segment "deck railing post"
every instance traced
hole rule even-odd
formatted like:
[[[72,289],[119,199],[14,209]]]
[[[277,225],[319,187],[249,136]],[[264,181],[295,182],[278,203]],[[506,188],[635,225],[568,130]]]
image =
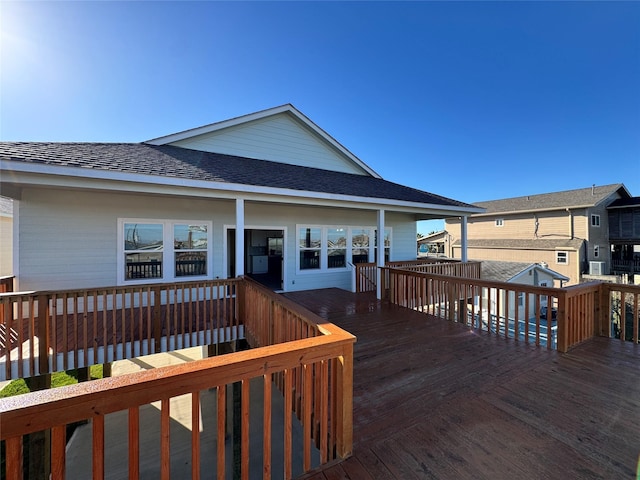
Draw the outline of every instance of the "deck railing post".
[[[445,302],[448,313],[448,320],[455,323],[455,306],[456,308],[454,284],[449,280],[447,283],[447,295],[448,297]]]
[[[569,340],[568,336],[569,334],[569,320],[574,317],[574,312],[567,311],[567,295],[566,290],[558,294],[557,324],[557,350],[562,353],[568,352]]]
[[[38,362],[39,374],[42,375],[49,373],[49,368],[48,355],[50,344],[50,320],[49,295],[38,295],[38,326],[37,331],[39,346],[39,358]]]
[[[161,349],[161,338],[162,334],[161,315],[162,302],[161,299],[161,287],[156,285],[153,289],[153,308],[152,327],[154,343],[154,353],[159,353]]]
[[[595,308],[597,334],[601,336],[611,337],[611,313],[610,294],[611,290],[607,283],[601,283],[598,288],[598,292],[595,299]]]
[[[351,456],[353,448],[353,344],[350,343],[344,347],[343,355],[338,358],[337,365],[337,413],[336,452],[339,457],[343,459]]]
[[[245,303],[247,300],[247,289],[246,285],[244,281],[238,281],[235,286],[236,286],[236,302],[237,309],[236,313],[237,317],[237,325],[245,325],[246,317],[246,310]]]

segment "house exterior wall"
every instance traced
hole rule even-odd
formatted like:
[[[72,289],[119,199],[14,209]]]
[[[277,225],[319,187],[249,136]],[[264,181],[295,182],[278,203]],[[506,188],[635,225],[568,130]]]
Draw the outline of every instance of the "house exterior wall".
[[[605,205],[590,208],[585,218],[585,225],[588,230],[588,234],[589,246],[587,253],[587,261],[596,261],[605,262],[605,272],[609,272],[611,264],[611,251],[609,239],[609,222],[608,213]],[[599,215],[600,226],[593,226],[591,223],[591,215]],[[598,246],[598,256],[595,255],[595,246]]]
[[[363,174],[363,170],[331,147],[286,113],[280,114],[187,139],[176,141],[172,145],[198,150],[280,162],[348,173]]]
[[[468,239],[532,239],[536,238],[535,222],[538,221],[537,238],[575,238],[588,239],[590,218],[586,209],[577,209],[570,212],[559,210],[535,213],[499,214],[488,216],[473,216],[468,218]],[[459,218],[445,219],[445,228],[452,237],[454,242],[460,240],[461,234],[461,223]],[[502,220],[502,226],[496,226],[496,220]]]
[[[121,219],[175,220],[212,222],[212,265],[207,278],[227,278],[227,230],[235,227],[235,202],[227,200],[179,198],[144,195],[96,193],[24,188],[20,205],[18,278],[20,290],[30,290],[88,288],[123,284],[123,279],[118,279],[118,263],[121,252],[118,247],[118,226]],[[245,228],[266,227],[285,230],[286,281],[285,290],[300,290],[331,287],[351,289],[353,272],[349,269],[315,272],[298,270],[296,262],[297,225],[348,226],[375,227],[377,216],[374,210],[329,209],[325,208],[245,202]],[[387,212],[385,226],[392,229],[391,260],[415,259],[416,222],[412,215]]]
[[[12,259],[13,241],[13,217],[0,215],[0,276],[7,276],[13,274],[13,263]]]

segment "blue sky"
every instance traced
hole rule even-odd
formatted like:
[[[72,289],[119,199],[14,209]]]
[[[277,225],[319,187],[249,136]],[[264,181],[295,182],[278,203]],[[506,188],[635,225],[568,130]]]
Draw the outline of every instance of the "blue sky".
[[[469,202],[623,182],[632,194],[640,197],[640,2],[37,2],[1,2],[0,140],[8,141],[141,141],[290,102],[387,180]]]

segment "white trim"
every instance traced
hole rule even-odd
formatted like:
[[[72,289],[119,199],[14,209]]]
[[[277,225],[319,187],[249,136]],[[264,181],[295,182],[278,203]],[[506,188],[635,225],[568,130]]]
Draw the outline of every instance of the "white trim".
[[[565,265],[569,265],[569,251],[565,250],[556,250],[555,261],[556,264]],[[564,258],[567,260],[562,262],[560,261],[559,260],[559,254],[562,254],[560,253],[564,254]]]
[[[99,170],[77,167],[65,167],[0,160],[0,168],[3,172],[26,173],[26,177],[19,180],[13,175],[12,183],[22,183],[52,187],[57,186],[71,188],[108,190],[122,192],[132,192],[157,193],[165,195],[186,195],[184,190],[188,190],[187,195],[198,197],[235,199],[238,193],[242,193],[245,199],[279,203],[294,199],[296,204],[306,201],[310,204],[316,205],[318,201],[324,201],[329,206],[338,206],[345,207],[344,203],[354,203],[354,208],[377,209],[384,207],[402,208],[411,213],[424,214],[441,217],[448,217],[464,214],[476,214],[485,210],[478,207],[463,207],[421,203],[389,199],[384,199],[318,192],[313,192],[279,188],[227,183],[154,175],[136,174]],[[99,185],[89,185],[87,179],[120,183],[112,185],[103,183]],[[27,174],[54,176],[62,181],[53,182],[51,177],[44,178],[32,177]],[[173,192],[162,187],[175,187],[178,191]],[[132,186],[124,189],[120,182]],[[277,198],[265,198],[265,196]]]
[[[378,178],[382,177],[307,117],[298,110],[291,103],[264,110],[222,121],[148,140],[143,142],[152,145],[164,145],[225,129],[283,113],[288,113],[311,130],[323,140],[337,150],[351,161],[367,172],[371,176]]]
[[[246,272],[244,258],[245,256],[246,246],[244,242],[245,222],[245,208],[244,199],[237,198],[235,204],[235,217],[237,228],[236,227],[235,248],[235,277],[243,276]],[[242,231],[241,235],[238,234],[238,230]]]
[[[377,213],[377,224],[375,241],[376,245],[375,246],[377,253],[376,285],[376,299],[382,299],[382,269],[385,265],[385,224],[385,209],[380,209]]]
[[[462,216],[461,219],[461,262],[467,262],[468,260],[468,220],[466,216]]]
[[[193,281],[209,279],[213,278],[213,221],[195,219],[133,218],[119,217],[117,221],[116,270],[117,274],[116,285],[123,286],[176,281]],[[163,255],[162,278],[148,278],[137,280],[125,280],[124,243],[124,223],[163,224]],[[203,275],[183,277],[176,277],[175,272],[173,236],[173,225],[198,224],[207,226],[207,274]]]
[[[590,219],[590,227],[596,228],[600,228],[601,226],[601,219],[599,214],[591,214]],[[596,224],[594,224],[594,220],[595,220],[597,219]]]
[[[21,202],[14,199],[13,204],[12,236],[12,274],[14,277],[14,286],[16,291],[20,291],[20,244],[19,240],[20,222],[20,218],[19,211]]]

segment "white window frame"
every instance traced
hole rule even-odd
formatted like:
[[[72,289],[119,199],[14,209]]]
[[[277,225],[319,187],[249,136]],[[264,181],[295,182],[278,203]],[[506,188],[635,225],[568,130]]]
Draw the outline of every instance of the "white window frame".
[[[495,226],[498,227],[503,227],[504,225],[504,219],[502,218],[499,218],[495,219]]]
[[[599,258],[600,256],[600,249],[599,245],[594,245],[593,248],[593,254],[594,258]]]
[[[568,265],[569,263],[569,252],[567,251],[556,251],[556,264],[564,265]],[[565,260],[560,260],[563,259]]]
[[[592,214],[591,217],[591,227],[598,228],[601,226],[600,217],[600,215],[596,214]]]
[[[302,275],[318,273],[332,273],[350,271],[352,267],[353,239],[353,235],[354,231],[358,231],[367,230],[369,235],[368,256],[368,262],[370,263],[375,261],[377,227],[365,226],[331,225],[303,224],[296,224],[296,273]],[[300,248],[300,235],[301,229],[316,228],[321,229],[320,268],[305,269],[301,269],[300,258],[300,252],[305,249]],[[328,229],[343,228],[347,230],[346,259],[346,263],[344,267],[339,267],[329,268],[328,263]],[[389,259],[392,260],[391,256],[393,241],[393,227],[385,227],[385,231],[389,231],[389,246],[384,248],[389,250]]]
[[[203,220],[179,219],[126,218],[118,218],[117,249],[117,286],[172,282],[183,282],[213,278],[213,222]],[[125,279],[125,252],[124,226],[129,223],[148,224],[159,224],[163,225],[162,276],[157,278]],[[192,224],[207,225],[207,247],[206,251],[207,267],[207,274],[203,275],[175,276],[174,225],[190,225]]]

